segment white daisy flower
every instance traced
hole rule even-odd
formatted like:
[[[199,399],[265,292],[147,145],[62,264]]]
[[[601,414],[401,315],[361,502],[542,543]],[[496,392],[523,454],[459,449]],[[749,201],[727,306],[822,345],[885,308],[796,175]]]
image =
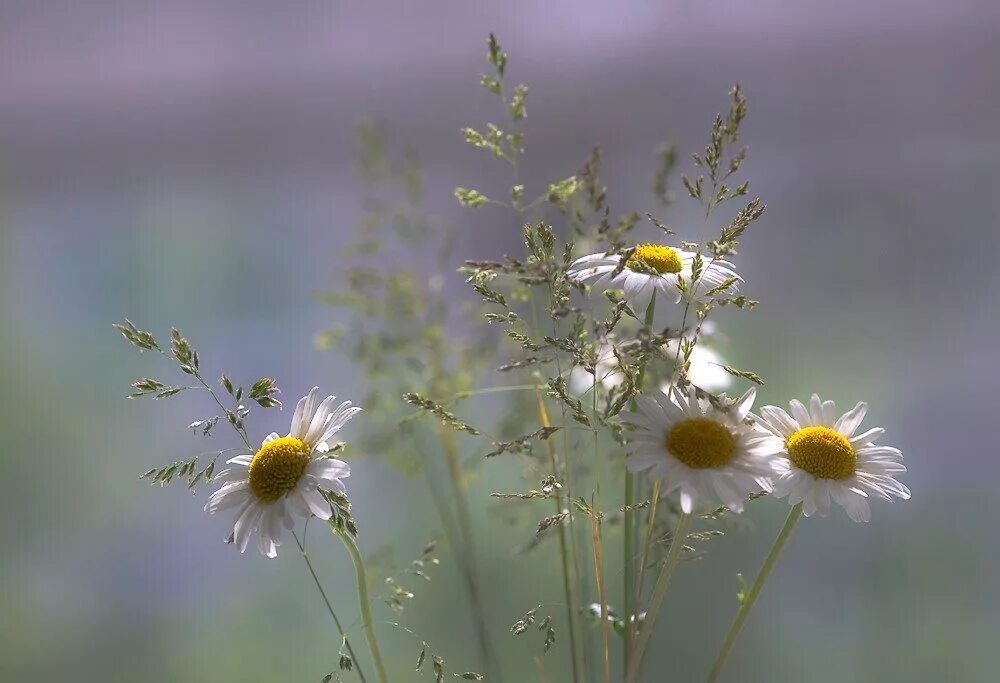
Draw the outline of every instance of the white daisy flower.
[[[910,490],[893,476],[906,471],[900,449],[875,444],[885,430],[879,427],[857,433],[868,407],[861,401],[850,411],[837,418],[834,401],[821,401],[818,395],[813,394],[808,409],[796,399],[790,402],[791,414],[778,407],[766,406],[761,409],[761,424],[776,437],[781,449],[775,461],[776,478],[773,493],[780,497],[788,497],[789,504],[803,503],[803,512],[807,517],[817,511],[822,516],[828,515],[831,497],[856,522],[868,522],[870,518],[869,496],[873,495],[890,502],[894,496],[905,500],[910,498]]]
[[[740,513],[750,492],[771,491],[772,457],[780,446],[772,437],[744,423],[755,398],[756,390],[750,389],[725,412],[698,400],[693,388],[686,396],[674,388],[669,397],[657,391],[655,395],[637,397],[637,411],[624,414],[623,420],[635,427],[630,439],[631,452],[625,464],[630,472],[649,470],[650,479],[663,481],[665,495],[679,488],[681,508],[687,514],[706,502],[717,500],[732,510]]]
[[[597,253],[585,256],[575,261],[568,269],[567,276],[571,281],[580,283],[596,279],[592,287],[611,287],[623,289],[627,302],[640,314],[648,304],[654,291],[658,291],[662,297],[676,302],[681,300],[682,293],[678,285],[678,278],[682,277],[690,285],[692,277],[692,264],[696,253],[654,243],[645,243],[637,246],[631,256],[617,275],[611,276],[621,265],[622,255]],[[692,293],[695,300],[709,289],[716,287],[732,278],[741,281],[730,262],[705,258],[703,270]],[[736,290],[735,283],[725,290],[731,292]],[[640,262],[644,263],[649,269],[640,268]]]
[[[214,478],[225,483],[212,494],[204,509],[211,514],[228,509],[236,509],[233,540],[242,554],[245,550],[251,535],[257,531],[259,551],[268,557],[276,557],[283,527],[290,530],[294,524],[294,515],[305,518],[314,515],[324,520],[331,518],[331,508],[320,489],[346,493],[342,480],[350,475],[350,467],[341,460],[322,456],[330,450],[329,442],[352,416],[362,409],[346,401],[333,409],[334,396],[329,396],[316,406],[318,387],[314,388],[296,404],[289,435],[281,438],[276,432],[268,435],[255,455],[241,455],[226,461],[232,467],[221,472]]]

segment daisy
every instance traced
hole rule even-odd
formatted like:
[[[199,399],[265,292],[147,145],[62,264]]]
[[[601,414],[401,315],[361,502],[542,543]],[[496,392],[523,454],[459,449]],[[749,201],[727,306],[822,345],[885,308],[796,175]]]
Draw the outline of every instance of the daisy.
[[[854,522],[868,522],[870,517],[869,497],[873,495],[891,502],[893,496],[906,500],[910,498],[910,490],[893,476],[906,471],[900,449],[875,444],[885,430],[879,427],[857,433],[868,406],[861,401],[850,411],[837,418],[834,401],[821,401],[818,395],[812,394],[809,409],[796,399],[790,402],[791,414],[778,407],[766,406],[761,409],[761,425],[780,440],[780,451],[775,461],[776,477],[773,494],[787,498],[792,506],[801,502],[806,517],[817,511],[822,516],[828,515],[831,497]]]
[[[612,275],[621,265],[622,255],[597,253],[585,256],[575,261],[566,272],[572,282],[580,283],[595,279],[594,287],[612,286],[623,290],[627,301],[641,313],[649,303],[653,293],[657,291],[666,298],[677,302],[681,300],[682,294],[677,281],[682,277],[690,285],[692,277],[692,265],[696,254],[660,244],[645,243],[637,246],[617,275]],[[694,298],[732,278],[740,279],[728,261],[705,259],[703,269],[693,292]],[[726,291],[736,291],[735,281]]]
[[[664,394],[637,397],[637,411],[624,414],[623,420],[635,427],[631,437],[631,452],[625,464],[631,472],[649,470],[650,479],[663,481],[665,494],[679,488],[681,509],[688,515],[699,505],[714,499],[736,512],[742,511],[744,502],[750,493],[771,490],[772,456],[779,446],[772,437],[745,423],[755,398],[756,390],[750,389],[725,412],[698,400],[693,388],[686,396],[674,388],[669,397]]]
[[[329,441],[360,408],[346,401],[333,409],[334,396],[329,396],[316,406],[318,387],[314,387],[297,405],[293,415],[290,434],[282,438],[276,433],[269,434],[255,455],[241,455],[226,461],[234,467],[220,472],[215,478],[225,483],[212,494],[204,509],[211,514],[228,509],[236,509],[233,540],[242,554],[253,532],[258,532],[258,547],[261,553],[272,558],[277,554],[282,528],[293,529],[295,515],[305,518],[313,515],[325,521],[332,516],[331,506],[324,497],[322,489],[346,493],[342,480],[350,475],[350,468],[345,462],[323,455],[330,450]]]

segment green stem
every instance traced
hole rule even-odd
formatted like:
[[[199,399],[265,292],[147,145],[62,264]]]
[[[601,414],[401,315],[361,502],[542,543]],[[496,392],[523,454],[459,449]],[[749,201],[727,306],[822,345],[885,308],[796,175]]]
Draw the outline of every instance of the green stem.
[[[577,656],[577,641],[575,625],[575,604],[569,562],[565,525],[559,522],[558,527],[564,595],[567,613],[567,623],[569,630],[572,668],[572,675],[574,683],[579,683],[579,676]],[[540,425],[544,427],[552,426],[549,418],[541,391],[536,388],[536,401]],[[546,441],[553,476],[558,482],[560,478],[555,448],[552,438]],[[564,506],[562,491],[558,486],[555,490],[555,504],[557,514],[563,514]]]
[[[463,573],[473,610],[481,660],[489,673],[502,681],[502,675],[499,661],[495,656],[486,623],[485,607],[480,593],[477,564],[477,554],[471,527],[471,515],[465,491],[460,460],[453,432],[442,424],[439,429],[439,436],[446,455],[450,481],[458,510],[457,518],[463,549],[461,550]]]
[[[743,599],[737,613],[718,654],[708,679],[709,683],[713,683],[718,680],[729,653],[735,642],[749,613],[758,597],[761,590],[783,549],[790,537],[802,513],[802,502],[792,507],[770,551],[749,592]]]
[[[360,663],[347,637],[344,629],[330,602],[307,553],[297,534],[293,530],[292,535],[297,545],[318,590],[329,612],[333,619],[347,649],[348,653],[352,659],[362,683],[366,683],[366,679],[360,666]]]
[[[650,507],[647,516],[647,528],[644,540],[642,551],[640,555],[640,561],[634,596],[634,604],[637,605],[641,604],[644,586],[644,578],[656,520],[656,515],[660,493],[661,481],[656,481],[652,486]]]
[[[610,628],[608,614],[607,597],[603,573],[603,560],[600,527],[600,520],[597,514],[591,514],[591,521],[594,561],[595,567],[595,578],[598,588],[601,610],[603,654],[603,683],[611,683],[610,654]],[[591,507],[594,508],[594,501],[592,497]]]
[[[381,656],[373,624],[373,620],[370,607],[370,602],[364,565],[360,552],[353,538],[346,532],[331,525],[331,529],[342,541],[350,554],[355,570],[363,628],[369,647],[374,667],[378,676],[379,683],[388,683],[388,677]]]
[[[635,631],[633,616],[635,609],[633,598],[635,591],[633,549],[634,525],[634,511],[631,509],[634,501],[635,476],[626,469],[625,476],[624,504],[625,506],[623,532],[623,580],[625,627],[625,640],[623,650],[623,669],[626,673],[630,667]],[[651,331],[655,312],[656,298],[656,290],[654,290],[645,312],[645,328]],[[636,394],[641,393],[645,378],[646,362],[643,362],[638,371],[636,382]],[[634,397],[631,403],[631,410],[636,411],[636,402]],[[595,390],[597,380],[595,376]]]
[[[637,679],[641,665],[645,648],[654,629],[656,619],[664,599],[673,573],[680,559],[680,554],[684,546],[691,520],[691,514],[682,514],[678,521],[672,540],[653,591],[642,629],[638,632],[636,644],[626,678],[627,683],[634,683]]]

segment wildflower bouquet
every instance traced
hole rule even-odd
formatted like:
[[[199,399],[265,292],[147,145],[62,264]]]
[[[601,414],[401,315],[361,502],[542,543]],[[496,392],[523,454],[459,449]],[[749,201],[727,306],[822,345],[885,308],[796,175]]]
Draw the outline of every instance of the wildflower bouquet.
[[[160,485],[179,480],[213,487],[204,510],[233,518],[228,540],[239,553],[254,547],[266,558],[282,557],[290,537],[340,633],[339,666],[322,680],[409,680],[424,673],[440,681],[451,675],[441,651],[425,644],[415,658],[417,674],[395,670],[404,657],[383,657],[367,576],[350,503],[350,454],[340,435],[355,430],[361,452],[385,458],[409,474],[423,474],[458,572],[477,640],[476,669],[454,675],[466,680],[505,680],[495,641],[509,628],[490,615],[478,569],[476,539],[489,531],[474,528],[469,509],[486,501],[469,496],[468,477],[502,458],[520,460],[529,483],[525,491],[492,491],[493,501],[531,511],[534,534],[524,549],[557,555],[562,600],[526,611],[509,629],[516,637],[533,627],[545,633],[541,651],[563,659],[564,680],[640,681],[668,589],[681,562],[702,556],[699,546],[721,532],[713,526],[771,498],[787,500],[789,512],[757,577],[739,595],[738,608],[707,679],[719,681],[730,650],[801,516],[826,516],[835,505],[855,522],[869,522],[872,500],[908,499],[911,493],[895,477],[906,470],[899,449],[881,444],[882,427],[864,428],[865,402],[844,413],[818,396],[755,409],[762,380],[756,373],[728,366],[710,343],[720,334],[712,315],[723,306],[750,312],[756,305],[739,270],[738,245],[766,208],[741,178],[747,150],[738,143],[748,104],[739,85],[731,90],[728,112],[715,118],[704,150],[692,156],[696,175],[680,177],[685,195],[699,205],[702,224],[679,235],[653,212],[612,215],[597,148],[574,174],[533,190],[521,182],[528,88],[507,81],[508,55],[491,35],[481,85],[502,109],[505,124],[463,128],[464,140],[509,168],[511,182],[498,192],[460,187],[453,194],[470,211],[503,210],[522,231],[525,253],[494,258],[478,254],[457,264],[450,253],[454,235],[421,212],[422,183],[415,151],[394,157],[377,127],[362,126],[359,171],[374,187],[397,198],[369,202],[359,238],[348,252],[360,260],[396,241],[403,249],[436,248],[443,267],[456,266],[477,297],[462,309],[439,275],[403,269],[385,252],[378,261],[393,267],[345,266],[343,289],[320,298],[349,312],[319,337],[320,346],[345,351],[366,374],[370,390],[361,407],[312,390],[296,403],[286,435],[251,436],[251,410],[281,408],[276,380],[264,377],[245,387],[222,374],[217,386],[206,378],[198,352],[176,328],[167,346],[129,321],[115,326],[134,347],[168,356],[191,384],[139,378],[130,397],[166,398],[188,390],[207,392],[218,411],[189,425],[209,437],[223,424],[238,437],[237,445],[149,470],[142,476]],[[354,565],[365,652],[333,608],[343,596],[329,597],[300,537],[303,520],[320,519],[341,542]],[[652,185],[661,212],[677,199],[669,189],[678,161],[675,147],[665,146]],[[507,412],[491,420],[469,404],[485,396],[506,398]],[[390,578],[388,605],[398,615],[413,594]],[[440,560],[432,542],[412,567],[419,576]],[[483,322],[474,326],[454,319],[456,311]]]

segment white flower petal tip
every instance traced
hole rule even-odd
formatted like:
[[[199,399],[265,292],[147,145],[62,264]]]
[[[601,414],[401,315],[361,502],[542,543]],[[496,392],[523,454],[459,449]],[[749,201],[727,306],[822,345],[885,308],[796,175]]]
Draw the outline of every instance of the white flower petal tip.
[[[886,432],[881,426],[857,433],[868,410],[867,404],[860,402],[837,419],[835,404],[814,394],[811,398],[808,409],[799,401],[790,401],[791,414],[774,406],[764,406],[758,419],[761,428],[780,438],[781,447],[776,460],[774,496],[787,499],[791,505],[802,503],[803,515],[827,516],[832,500],[855,522],[869,522],[871,515],[869,499],[873,497],[890,502],[895,498],[908,501],[911,494],[907,487],[895,479],[895,475],[906,471],[900,450],[875,443]]]
[[[227,461],[231,468],[219,472],[216,477],[222,484],[209,498],[204,509],[210,514],[235,509],[232,542],[241,553],[245,552],[253,535],[257,535],[256,545],[259,552],[270,559],[277,556],[283,531],[293,529],[295,517],[306,518],[314,516],[327,521],[334,514],[323,491],[347,494],[343,479],[350,477],[350,465],[333,457],[319,457],[330,450],[329,440],[361,409],[347,400],[334,408],[335,396],[329,396],[317,403],[319,389],[315,386],[308,394],[297,402],[288,436],[280,437],[276,432],[269,435],[255,454],[239,455]]]

